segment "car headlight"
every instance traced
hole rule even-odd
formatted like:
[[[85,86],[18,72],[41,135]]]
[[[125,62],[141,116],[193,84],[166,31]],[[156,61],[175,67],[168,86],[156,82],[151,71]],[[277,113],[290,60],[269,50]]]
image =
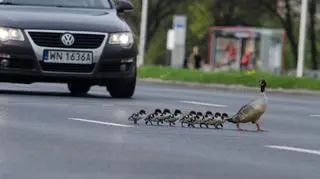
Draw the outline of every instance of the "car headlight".
[[[20,41],[24,41],[24,37],[22,31],[20,29],[10,28],[0,27],[0,41],[16,40]]]
[[[110,33],[109,44],[113,44],[120,45],[123,47],[127,47],[130,48],[134,41],[134,39],[132,33],[126,32],[124,33],[115,33],[111,34]]]

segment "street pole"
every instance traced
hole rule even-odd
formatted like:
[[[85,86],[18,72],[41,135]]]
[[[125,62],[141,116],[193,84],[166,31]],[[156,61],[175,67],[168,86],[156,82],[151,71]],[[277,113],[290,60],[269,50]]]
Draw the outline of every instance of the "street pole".
[[[305,46],[306,32],[306,28],[307,22],[306,24],[307,18],[307,12],[308,4],[308,0],[302,0],[301,6],[300,19],[300,23],[299,38],[298,55],[297,72],[297,77],[302,77],[303,75],[304,62],[305,52]]]
[[[137,66],[139,67],[143,65],[144,63],[145,44],[146,38],[147,20],[148,8],[148,0],[142,0],[142,5],[141,20],[140,27],[139,44],[139,52],[137,62]]]

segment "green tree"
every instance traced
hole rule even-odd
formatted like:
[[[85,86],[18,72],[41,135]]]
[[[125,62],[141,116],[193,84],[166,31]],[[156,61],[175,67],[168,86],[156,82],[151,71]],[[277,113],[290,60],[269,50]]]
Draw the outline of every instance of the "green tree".
[[[262,9],[259,3],[256,3],[256,1],[250,0],[215,0],[212,5],[213,5],[212,10],[212,14],[214,17],[214,25],[219,26],[235,26],[239,25],[248,26],[261,26],[261,20],[264,14],[261,10]]]
[[[284,4],[283,11],[279,11],[277,4],[277,0],[259,0],[259,2],[263,8],[265,8],[269,14],[278,19],[282,25],[286,32],[287,38],[289,42],[291,49],[295,68],[297,64],[298,54],[298,49],[297,30],[297,25],[294,20],[298,17],[298,14],[293,10],[292,5],[292,1],[290,0],[284,0]]]
[[[166,19],[174,14],[176,10],[177,6],[191,2],[191,0],[149,0],[148,9],[147,31],[146,40],[146,51],[150,47],[150,43],[156,34],[158,30],[164,24],[162,24]],[[140,16],[141,12],[142,0],[132,0],[132,2],[136,7],[135,12],[132,16],[128,17],[128,21],[131,22],[132,26],[138,34],[140,26]]]
[[[146,51],[146,61],[152,62],[163,63],[166,53],[165,45],[166,41],[167,30],[172,27],[173,14],[184,14],[188,16],[187,45],[187,55],[190,53],[192,46],[197,45],[200,47],[200,51],[206,59],[209,27],[213,25],[220,26],[233,26],[237,25],[261,27],[281,27],[286,31],[288,47],[286,48],[287,56],[290,63],[295,67],[297,63],[298,49],[298,34],[299,14],[296,10],[300,8],[300,0],[283,0],[283,7],[281,11],[277,5],[277,0],[203,0],[199,1],[183,0],[149,0]],[[307,50],[311,51],[305,55],[310,58],[311,66],[314,69],[318,69],[319,63],[317,59],[318,55],[318,51],[317,34],[320,33],[316,31],[316,3],[320,0],[309,0],[308,37],[308,43]],[[131,0],[136,7],[135,12],[126,17],[136,33],[139,35],[140,26],[141,0]]]

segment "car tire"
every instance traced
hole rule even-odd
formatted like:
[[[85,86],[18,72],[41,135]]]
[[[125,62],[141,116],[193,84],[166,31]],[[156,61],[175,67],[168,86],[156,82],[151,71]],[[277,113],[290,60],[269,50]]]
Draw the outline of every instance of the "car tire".
[[[107,90],[111,96],[111,97],[116,98],[130,98],[134,95],[136,84],[136,78],[130,78],[126,79],[119,79],[111,81],[107,86]]]
[[[68,88],[71,94],[74,95],[84,95],[88,93],[91,87],[90,85],[81,83],[68,83]]]

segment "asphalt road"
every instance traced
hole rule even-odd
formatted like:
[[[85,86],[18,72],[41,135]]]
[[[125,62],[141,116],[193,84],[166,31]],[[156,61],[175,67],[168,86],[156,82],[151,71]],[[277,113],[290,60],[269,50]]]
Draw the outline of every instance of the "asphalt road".
[[[261,127],[268,131],[261,133],[236,131],[234,124],[228,124],[221,130],[196,128],[196,129],[162,126],[146,126],[142,123],[133,126],[127,119],[128,115],[142,108],[150,111],[159,108],[167,107],[171,109],[179,108],[186,112],[192,109],[203,111],[208,110],[232,113],[236,112],[240,106],[254,98],[258,94],[250,93],[222,92],[211,90],[189,89],[160,85],[154,85],[142,83],[137,86],[135,98],[130,100],[123,100],[111,99],[103,87],[93,87],[88,97],[70,97],[66,85],[50,84],[17,85],[11,84],[0,84],[0,179],[55,179],[59,178],[68,179],[104,179],[108,178],[117,179],[156,179],[160,178],[181,179],[210,179],[214,178],[225,179],[241,178],[252,179],[269,179],[273,178],[290,179],[320,179],[320,96],[303,97],[284,95],[274,95],[268,94],[269,104],[267,111],[262,120]],[[255,126],[248,124],[241,127],[254,130]]]

